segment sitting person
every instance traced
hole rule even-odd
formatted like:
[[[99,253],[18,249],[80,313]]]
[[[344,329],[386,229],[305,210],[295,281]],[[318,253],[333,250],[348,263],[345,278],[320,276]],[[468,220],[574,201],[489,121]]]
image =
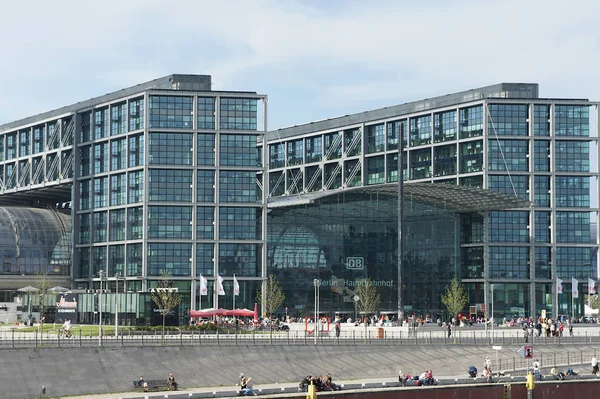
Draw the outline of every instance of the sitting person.
[[[566,372],[566,375],[569,376],[575,376],[579,375],[579,373],[571,368],[568,368]]]
[[[312,376],[311,375],[307,375],[300,383],[299,385],[299,389],[304,392],[305,392],[308,390],[308,386],[310,385],[312,380]]]
[[[468,372],[470,376],[471,377],[476,378],[477,376],[478,369],[474,366],[470,366]]]
[[[252,386],[251,382],[252,378],[242,378],[241,383],[241,391],[244,396],[251,396],[249,395],[255,396],[257,395]]]
[[[404,371],[399,371],[399,374],[398,379],[401,386],[404,387],[406,386],[407,376],[402,372]]]
[[[176,382],[173,374],[171,372],[168,378],[167,383],[169,390],[173,390],[176,391],[178,390],[178,386],[177,382]]]
[[[341,387],[338,385],[332,382],[332,378],[331,373],[328,373],[325,378],[325,383],[328,387],[330,390],[337,391],[341,390]]]
[[[484,367],[483,374],[484,379],[485,377],[486,382],[490,383],[493,382],[493,376],[491,370],[486,367]]]
[[[136,388],[144,388],[144,391],[147,392],[148,390],[148,383],[144,380],[143,376],[140,376],[140,377],[136,384]]]
[[[559,380],[564,380],[565,378],[565,374],[561,372],[557,372],[559,371],[555,368],[557,367],[553,367],[550,372],[552,376]]]

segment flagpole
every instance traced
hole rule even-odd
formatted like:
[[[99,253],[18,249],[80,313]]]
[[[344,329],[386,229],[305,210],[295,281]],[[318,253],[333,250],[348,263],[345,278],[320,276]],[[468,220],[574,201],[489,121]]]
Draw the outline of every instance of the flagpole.
[[[235,273],[233,276],[234,281],[233,294],[233,308],[231,309],[235,310],[235,296],[236,298],[235,291]]]

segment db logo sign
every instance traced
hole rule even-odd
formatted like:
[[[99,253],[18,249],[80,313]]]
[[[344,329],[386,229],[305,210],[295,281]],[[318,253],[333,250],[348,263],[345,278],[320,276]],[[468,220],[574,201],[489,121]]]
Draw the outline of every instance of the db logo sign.
[[[348,257],[346,263],[346,268],[349,270],[363,270],[364,268],[364,258],[362,257]]]

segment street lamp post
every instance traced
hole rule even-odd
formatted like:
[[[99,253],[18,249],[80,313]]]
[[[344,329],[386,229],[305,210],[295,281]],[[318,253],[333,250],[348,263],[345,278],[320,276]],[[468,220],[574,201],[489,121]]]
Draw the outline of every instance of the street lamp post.
[[[119,320],[118,322],[119,312],[119,289],[118,291],[119,285],[119,280],[121,277],[120,273],[117,272],[115,275],[116,290],[115,291],[115,337],[118,337],[118,326]]]
[[[361,298],[357,295],[354,295],[352,299],[353,299],[355,307],[354,312],[354,320],[352,321],[356,322],[357,312],[357,303],[360,299]]]
[[[490,319],[492,324],[491,325],[491,330],[492,336],[491,341],[493,344],[494,340],[494,323],[495,325],[494,316],[494,284],[491,284],[491,319]]]
[[[314,279],[313,281],[315,292],[315,321],[314,336],[314,340],[315,344],[317,344],[319,332],[319,300],[320,290],[319,290],[321,283],[319,279]]]
[[[100,287],[98,299],[99,321],[99,346],[102,346],[102,301],[103,281],[104,271],[100,269],[99,273],[100,279]]]

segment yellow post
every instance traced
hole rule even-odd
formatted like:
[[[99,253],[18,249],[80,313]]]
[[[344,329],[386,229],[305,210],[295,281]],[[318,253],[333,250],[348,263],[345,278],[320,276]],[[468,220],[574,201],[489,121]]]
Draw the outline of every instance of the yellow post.
[[[306,396],[306,399],[316,399],[317,396],[315,386],[311,380],[311,384],[308,387],[308,392]]]
[[[527,394],[528,399],[533,397],[533,391],[535,387],[534,376],[532,372],[529,372],[527,375],[526,386],[528,396]]]

